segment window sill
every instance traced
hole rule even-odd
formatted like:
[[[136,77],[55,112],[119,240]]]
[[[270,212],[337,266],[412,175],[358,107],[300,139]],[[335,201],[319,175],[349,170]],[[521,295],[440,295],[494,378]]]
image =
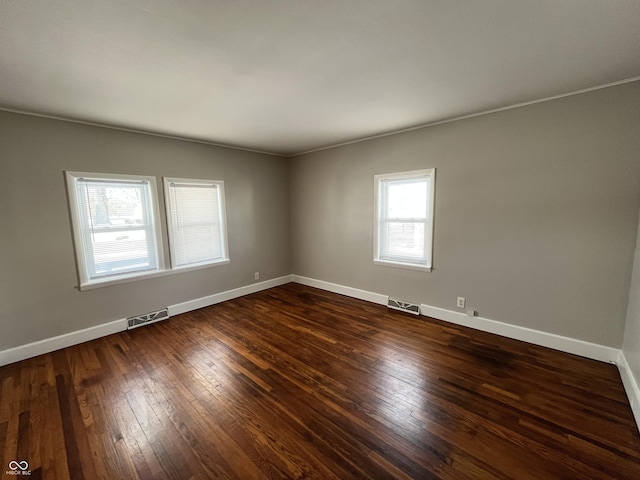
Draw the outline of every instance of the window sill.
[[[374,259],[374,264],[382,266],[388,266],[407,269],[417,270],[425,272],[431,272],[432,270],[431,266],[412,263],[408,263],[396,261],[378,259]]]
[[[222,260],[189,266],[179,267],[171,269],[162,270],[131,276],[119,277],[115,277],[102,280],[97,280],[90,283],[81,283],[78,288],[81,291],[85,291],[110,286],[128,283],[176,274],[187,273],[193,271],[221,265],[225,265],[230,263],[229,259]]]

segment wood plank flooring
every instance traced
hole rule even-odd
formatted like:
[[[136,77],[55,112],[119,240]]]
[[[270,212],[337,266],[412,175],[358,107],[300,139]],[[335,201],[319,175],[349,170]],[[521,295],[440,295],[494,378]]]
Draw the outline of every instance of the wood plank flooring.
[[[167,321],[110,336],[0,368],[0,478],[11,478],[10,462],[28,462],[32,479],[336,479],[640,479],[640,439],[616,367],[425,318],[292,283],[172,318]]]

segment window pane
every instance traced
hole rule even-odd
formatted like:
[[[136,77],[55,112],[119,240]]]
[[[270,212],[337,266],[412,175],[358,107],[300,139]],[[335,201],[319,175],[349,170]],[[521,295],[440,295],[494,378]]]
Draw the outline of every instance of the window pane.
[[[433,198],[435,175],[435,168],[411,171],[376,175],[375,182],[377,209],[375,224],[376,232],[374,250],[374,262],[382,264],[395,264],[403,267],[430,270],[432,261],[433,221]]]
[[[109,183],[103,184],[97,182],[85,183],[84,186],[85,190],[87,222],[92,228],[106,227],[122,225],[140,225],[145,224],[143,204],[143,185],[123,185],[117,186]]]
[[[143,230],[127,231],[110,230],[101,232],[96,231],[91,236],[91,245],[94,263],[94,270],[92,278],[152,268],[147,232]]]
[[[402,257],[418,259],[425,259],[425,223],[419,223],[388,222],[384,224],[384,237],[385,239],[383,251],[383,257]]]
[[[419,179],[413,180],[395,181],[387,182],[387,209],[386,216],[389,218],[425,218],[427,214],[427,179]]]
[[[158,258],[152,210],[151,189],[149,181],[137,181],[133,176],[131,180],[76,178],[76,193],[84,259],[86,281],[98,280],[104,277],[158,270]]]

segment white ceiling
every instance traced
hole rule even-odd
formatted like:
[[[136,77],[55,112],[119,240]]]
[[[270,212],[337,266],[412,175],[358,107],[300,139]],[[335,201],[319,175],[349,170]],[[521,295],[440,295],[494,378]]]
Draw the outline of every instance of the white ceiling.
[[[0,108],[37,113],[287,155],[308,151],[379,134],[585,89],[640,76],[640,0],[121,0],[0,0]]]

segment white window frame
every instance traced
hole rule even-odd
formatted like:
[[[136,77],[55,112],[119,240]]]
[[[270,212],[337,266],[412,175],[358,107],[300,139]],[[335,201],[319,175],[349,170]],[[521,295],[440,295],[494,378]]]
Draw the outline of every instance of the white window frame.
[[[385,265],[426,271],[430,272],[432,268],[433,246],[433,230],[435,187],[435,168],[376,175],[374,177],[374,194],[375,198],[374,227],[374,265]],[[427,217],[423,219],[392,219],[386,217],[384,191],[385,183],[389,184],[395,182],[409,181],[420,179],[428,179],[428,189],[426,198],[427,206],[426,211]],[[401,220],[424,224],[424,258],[408,259],[404,257],[395,257],[382,251],[383,246],[384,224],[390,221],[401,221]]]
[[[228,244],[228,235],[227,226],[224,181],[220,180],[187,179],[182,178],[164,177],[165,206],[167,219],[167,226],[169,237],[169,244],[172,269],[183,271],[187,269],[191,269],[217,265],[222,265],[230,263]],[[176,239],[176,233],[174,229],[174,212],[171,194],[172,184],[189,185],[204,187],[215,187],[218,195],[218,215],[220,227],[221,257],[198,262],[189,263],[181,265],[175,264],[178,257],[176,253],[177,244]]]
[[[71,172],[66,172],[67,189],[78,272],[80,291],[98,287],[131,281],[137,279],[156,275],[164,270],[165,266],[162,248],[163,244],[160,226],[160,216],[158,208],[156,178],[152,176],[128,175],[80,172]],[[137,226],[118,226],[112,230],[146,230],[149,251],[155,261],[155,267],[142,270],[95,277],[91,273],[92,253],[88,247],[88,241],[89,229],[82,215],[84,209],[77,191],[78,182],[84,179],[94,181],[98,181],[130,183],[143,183],[147,185],[148,189],[146,197],[143,201],[146,214],[150,221],[150,225],[141,227]]]

